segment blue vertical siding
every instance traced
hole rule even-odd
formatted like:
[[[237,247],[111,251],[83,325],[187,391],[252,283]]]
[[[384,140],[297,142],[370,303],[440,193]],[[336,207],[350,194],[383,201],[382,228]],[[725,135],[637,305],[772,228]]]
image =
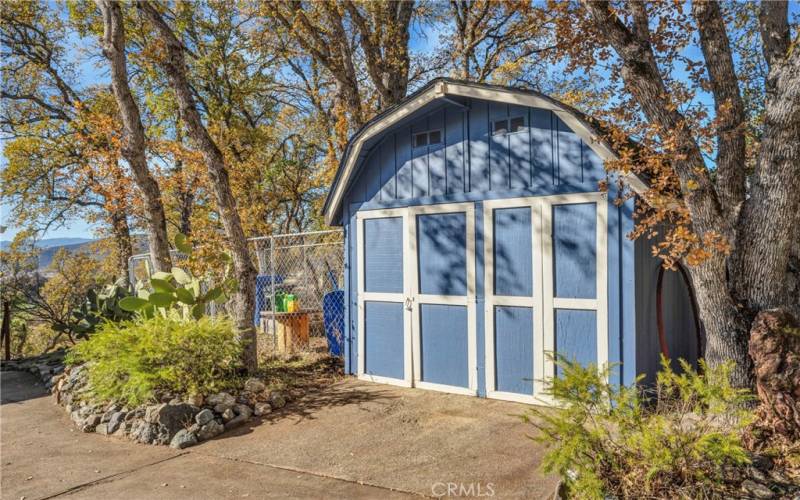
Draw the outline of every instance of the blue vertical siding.
[[[380,196],[382,200],[391,200],[396,198],[396,194],[397,176],[395,158],[396,147],[394,135],[388,135],[379,147],[379,155],[380,161],[379,165],[381,172],[381,187]]]
[[[364,325],[366,334],[364,339],[365,361],[365,372],[372,375],[401,379],[404,379],[404,308],[402,303],[378,302],[367,301],[364,305],[365,314]]]
[[[403,293],[403,222],[401,217],[384,218],[369,219],[363,220],[364,228],[364,243],[365,291],[372,292]]]
[[[443,136],[445,140],[446,177],[447,189],[447,193],[462,193],[466,191],[466,178],[465,171],[467,163],[467,158],[464,140],[466,127],[465,118],[466,111],[456,108],[448,107],[444,109],[445,117],[445,128]]]
[[[458,306],[431,304],[421,304],[419,308],[420,319],[421,381],[467,388],[469,386],[468,353],[467,307]]]
[[[464,213],[450,213],[446,214],[436,214],[418,215],[417,220],[417,228],[419,279],[419,286],[421,294],[447,295],[466,295],[467,290],[466,247],[466,217]]]
[[[494,282],[494,295],[532,297],[533,289],[531,211],[530,207],[498,209],[493,210]]]
[[[508,143],[510,134],[507,132],[499,133],[495,133],[493,125],[498,120],[507,120],[508,116],[508,104],[492,102],[489,105],[489,126],[488,124],[489,135],[490,191],[506,191],[510,189],[510,172],[509,159],[510,153]]]
[[[596,298],[596,203],[584,203],[582,204],[567,204],[553,206],[552,221],[553,243],[554,296],[561,298]]]
[[[534,374],[533,359],[533,309],[525,307],[495,306],[495,345],[495,390],[528,395],[533,394],[533,378]]]
[[[482,101],[473,101],[468,116],[469,146],[469,172],[470,182],[468,188],[469,192],[488,192],[491,188],[490,183],[489,138],[490,134],[489,125],[489,103]]]

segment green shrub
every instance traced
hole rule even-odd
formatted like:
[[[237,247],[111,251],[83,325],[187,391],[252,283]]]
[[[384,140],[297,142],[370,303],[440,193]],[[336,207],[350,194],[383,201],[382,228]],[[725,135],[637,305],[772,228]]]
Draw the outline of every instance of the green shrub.
[[[234,328],[230,321],[205,317],[198,320],[184,321],[174,318],[155,317],[117,323],[105,322],[89,340],[76,345],[69,354],[67,361],[72,364],[86,362],[93,395],[102,400],[115,400],[137,405],[152,399],[156,393],[161,391],[179,394],[206,394],[227,388],[236,383],[235,377],[241,346],[234,336]]]
[[[532,409],[524,418],[542,432],[532,439],[545,443],[549,448],[543,463],[545,471],[559,473],[570,493],[577,498],[603,498],[609,494],[620,498],[665,497],[706,498],[724,494],[726,489],[725,470],[748,463],[748,457],[741,440],[742,431],[749,421],[744,403],[751,398],[745,391],[731,387],[728,381],[731,365],[712,370],[701,363],[701,375],[681,360],[683,374],[676,373],[664,358],[655,389],[647,391],[634,387],[623,387],[607,383],[610,367],[600,370],[595,366],[583,367],[559,357],[555,361],[564,375],[547,381],[548,393],[563,405],[559,411]]]

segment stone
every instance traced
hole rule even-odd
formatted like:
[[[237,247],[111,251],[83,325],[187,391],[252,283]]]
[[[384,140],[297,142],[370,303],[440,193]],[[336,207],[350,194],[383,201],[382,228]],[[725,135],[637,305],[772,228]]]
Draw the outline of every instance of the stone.
[[[225,430],[229,430],[233,429],[242,425],[250,419],[250,416],[242,414],[237,416],[234,418],[226,422],[224,425]]]
[[[127,432],[127,424],[123,422],[119,427],[113,434],[116,437],[125,437],[125,436]]]
[[[117,405],[113,405],[104,412],[101,418],[101,422],[106,423],[104,422],[109,422],[111,418],[114,414],[118,412],[119,408]]]
[[[246,419],[247,418],[251,417],[253,412],[251,408],[247,405],[241,404],[237,404],[233,409],[235,413],[239,416],[240,416],[244,415]]]
[[[224,431],[224,426],[215,420],[211,420],[200,428],[200,429],[197,433],[198,438],[203,441],[210,439],[220,434]]]
[[[208,397],[205,403],[208,406],[214,407],[218,405],[222,405],[226,406],[231,407],[236,404],[236,400],[233,396],[226,392],[221,392],[212,395]]]
[[[83,422],[84,417],[82,417],[79,410],[75,410],[71,412],[70,417],[73,422],[75,425],[80,426]]]
[[[270,395],[269,403],[273,409],[278,409],[284,407],[286,404],[286,399],[284,395],[280,392],[276,391]]]
[[[137,412],[133,411],[128,413],[127,413],[124,418],[125,421],[128,422],[136,418],[137,416]]]
[[[259,402],[255,404],[254,413],[255,416],[262,416],[271,413],[272,409],[271,404],[263,402]]]
[[[166,406],[166,404],[162,404],[147,406],[145,410],[144,420],[149,423],[156,423],[157,419],[158,419],[158,415],[162,408]]]
[[[244,390],[253,393],[257,393],[262,391],[266,389],[266,386],[263,381],[257,378],[249,378],[244,385]]]
[[[159,425],[159,434],[162,440],[169,442],[179,430],[183,429],[189,424],[194,421],[195,415],[199,412],[198,408],[185,403],[180,402],[177,404],[163,404],[153,407],[149,407],[145,419],[148,423]]]
[[[222,413],[222,417],[225,422],[227,422],[231,420],[236,416],[232,408],[228,408]]]
[[[153,442],[157,436],[156,426],[145,421],[141,420],[135,420],[131,432],[131,439],[145,444],[149,444]]]
[[[195,422],[200,425],[204,425],[214,419],[214,413],[209,409],[202,409],[195,417]]]
[[[190,446],[197,444],[197,438],[195,434],[185,429],[182,429],[176,433],[170,442],[170,447],[177,449],[183,449]]]
[[[107,435],[111,433],[108,429],[108,423],[101,423],[99,424],[98,424],[95,430],[96,433],[103,435]]]
[[[126,418],[127,414],[123,412],[120,411],[113,413],[109,420],[107,424],[108,432],[110,434],[114,433],[120,426],[120,425],[124,423],[124,419]]]
[[[752,498],[763,499],[770,499],[776,497],[775,493],[766,486],[749,479],[743,481],[741,485],[742,489]]]
[[[80,427],[83,432],[94,432],[97,426],[100,424],[101,416],[96,414],[86,417]]]

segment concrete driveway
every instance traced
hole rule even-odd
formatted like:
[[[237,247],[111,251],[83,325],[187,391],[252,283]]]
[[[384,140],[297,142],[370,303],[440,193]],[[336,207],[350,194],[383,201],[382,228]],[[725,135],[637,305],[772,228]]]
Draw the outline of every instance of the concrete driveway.
[[[557,480],[543,475],[538,471],[543,449],[526,437],[533,430],[518,419],[524,405],[365,383],[350,379],[338,382],[318,393],[310,393],[285,408],[247,426],[181,452],[162,447],[148,446],[77,431],[63,412],[28,373],[2,372],[2,403],[0,410],[2,477],[2,498],[27,500],[58,497],[118,499],[165,498],[397,498],[420,496],[491,496],[498,498],[550,498]]]

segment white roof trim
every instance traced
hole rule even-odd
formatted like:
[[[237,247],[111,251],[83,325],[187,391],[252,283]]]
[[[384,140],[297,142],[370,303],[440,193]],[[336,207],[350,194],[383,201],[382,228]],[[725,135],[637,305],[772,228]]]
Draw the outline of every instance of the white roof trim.
[[[524,92],[510,89],[484,88],[452,82],[440,81],[424,92],[403,104],[365,129],[352,145],[343,171],[324,216],[326,224],[331,225],[333,221],[333,216],[338,212],[364,142],[403,119],[432,101],[445,96],[455,96],[508,103],[551,110],[604,161],[618,158],[616,154],[590,129],[567,109],[550,100]],[[620,176],[636,193],[641,194],[648,190],[646,183],[633,173],[625,173]]]

